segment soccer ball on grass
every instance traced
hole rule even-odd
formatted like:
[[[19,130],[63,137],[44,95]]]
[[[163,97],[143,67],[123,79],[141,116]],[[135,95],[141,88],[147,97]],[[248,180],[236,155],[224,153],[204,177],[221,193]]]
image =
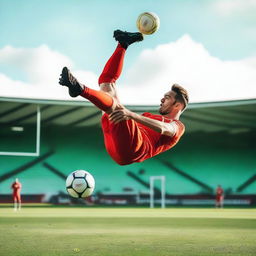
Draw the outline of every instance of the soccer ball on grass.
[[[69,174],[66,180],[66,189],[70,196],[77,198],[82,198],[90,196],[93,192],[95,185],[95,181],[93,177],[89,172],[82,170],[77,170]]]

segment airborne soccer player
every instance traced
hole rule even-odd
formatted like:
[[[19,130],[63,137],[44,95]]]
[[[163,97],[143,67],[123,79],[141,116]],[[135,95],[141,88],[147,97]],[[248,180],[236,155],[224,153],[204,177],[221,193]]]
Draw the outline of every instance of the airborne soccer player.
[[[116,30],[114,33],[114,37],[118,43],[117,47],[105,66],[102,73],[99,78],[99,82],[100,90],[94,90],[80,83],[71,73],[66,67],[63,68],[59,83],[69,88],[69,93],[71,97],[81,96],[87,99],[104,112],[102,119],[102,127],[106,149],[110,156],[120,165],[127,165],[136,162],[141,162],[171,148],[177,143],[184,132],[185,128],[179,118],[181,114],[185,109],[188,103],[188,94],[186,90],[177,84],[172,85],[170,91],[166,92],[161,100],[159,111],[160,115],[156,115],[149,113],[144,113],[140,115],[129,110],[120,103],[116,90],[116,81],[119,77],[122,70],[125,54],[128,47],[132,44],[143,40],[143,35],[140,33],[133,33]]]
[[[21,208],[21,197],[20,193],[22,185],[21,184],[18,179],[17,177],[14,183],[13,181],[11,188],[13,189],[13,195],[14,207],[14,211],[22,209]]]

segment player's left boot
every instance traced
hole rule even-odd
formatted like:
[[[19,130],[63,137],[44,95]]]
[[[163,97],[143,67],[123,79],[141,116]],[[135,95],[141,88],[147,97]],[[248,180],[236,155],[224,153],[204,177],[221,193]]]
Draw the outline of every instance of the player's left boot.
[[[61,76],[59,80],[59,84],[65,86],[67,86],[69,89],[69,95],[72,97],[76,97],[80,95],[83,91],[85,86],[78,82],[78,81],[71,73],[69,69],[66,67],[64,67],[60,76]]]
[[[114,37],[116,41],[118,41],[121,45],[123,47],[126,49],[128,48],[128,46],[135,42],[138,42],[143,40],[143,37],[142,33],[138,32],[132,33],[133,32],[128,32],[119,30],[115,30],[114,33],[113,37]]]

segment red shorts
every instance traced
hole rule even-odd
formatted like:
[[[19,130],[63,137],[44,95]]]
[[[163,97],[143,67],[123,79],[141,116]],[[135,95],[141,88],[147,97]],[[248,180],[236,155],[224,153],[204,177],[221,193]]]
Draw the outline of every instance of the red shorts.
[[[221,202],[223,199],[223,195],[217,195],[216,197],[216,201],[219,202]]]
[[[20,194],[15,193],[14,195],[13,193],[13,199],[19,202],[21,201],[21,197]]]
[[[139,127],[137,123],[133,120],[123,121],[117,124],[110,122],[106,113],[102,117],[102,128],[104,135],[104,140],[106,149],[109,154],[118,164],[123,165],[129,164],[134,162],[138,162],[142,161],[147,158],[150,150],[150,146],[146,139],[141,132]]]

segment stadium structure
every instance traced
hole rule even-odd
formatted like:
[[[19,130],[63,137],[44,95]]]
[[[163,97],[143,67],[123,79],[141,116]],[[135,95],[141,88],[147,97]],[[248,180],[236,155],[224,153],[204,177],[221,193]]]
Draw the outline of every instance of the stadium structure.
[[[225,205],[237,205],[252,206],[256,204],[256,99],[217,102],[191,103],[180,119],[186,125],[186,132],[177,145],[172,149],[153,158],[140,163],[124,166],[117,165],[106,152],[100,125],[101,113],[87,101],[70,101],[26,99],[0,97],[0,203],[12,202],[10,186],[17,176],[23,185],[22,192],[23,202],[47,202],[58,204],[84,203],[84,200],[73,199],[67,195],[65,188],[65,180],[68,174],[77,169],[83,169],[92,173],[96,181],[96,187],[92,199],[96,204],[115,205],[149,205],[150,176],[164,176],[166,183],[165,191],[166,195],[166,205],[214,205],[216,186],[221,185],[225,191]],[[157,113],[158,106],[134,106],[126,106],[137,113],[148,112]],[[156,181],[154,185],[154,189],[156,200],[160,197],[161,184]]]

